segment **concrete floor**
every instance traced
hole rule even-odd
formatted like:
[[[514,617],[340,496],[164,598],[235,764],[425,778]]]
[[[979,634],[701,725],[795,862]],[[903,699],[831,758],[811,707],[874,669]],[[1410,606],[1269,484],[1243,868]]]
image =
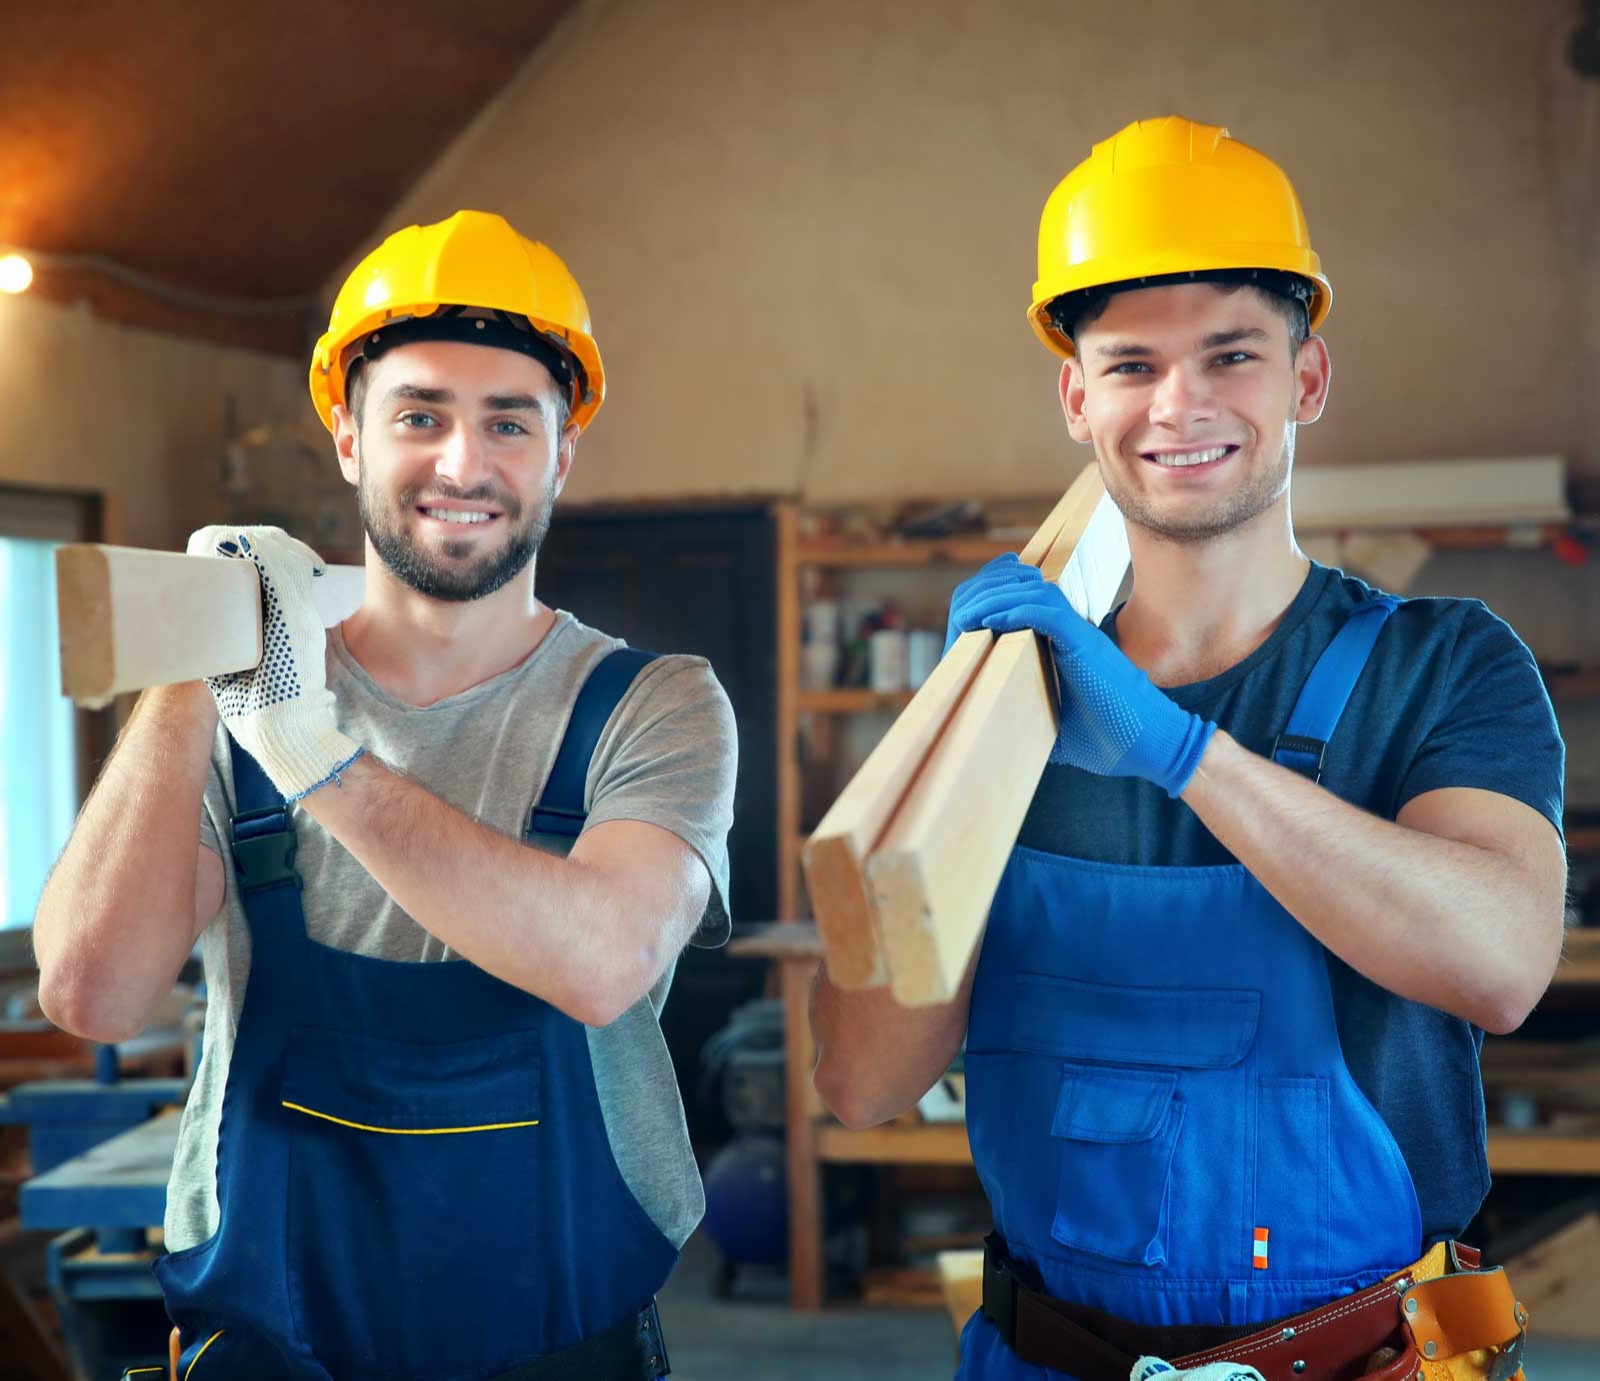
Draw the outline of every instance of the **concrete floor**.
[[[663,1323],[675,1381],[926,1381],[954,1376],[954,1332],[943,1312],[836,1307],[820,1315],[793,1315],[781,1299],[715,1299],[711,1293],[716,1261],[712,1247],[698,1234],[686,1247],[683,1259],[661,1297]],[[1600,1344],[1542,1336],[1536,1330],[1529,1344],[1528,1381],[1596,1381],[1600,1376]]]

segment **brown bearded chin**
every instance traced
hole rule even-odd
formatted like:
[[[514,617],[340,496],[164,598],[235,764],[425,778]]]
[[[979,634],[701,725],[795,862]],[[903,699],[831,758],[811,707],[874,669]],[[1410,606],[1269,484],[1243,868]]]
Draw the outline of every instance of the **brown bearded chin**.
[[[542,500],[522,522],[523,506],[511,497],[479,490],[447,496],[458,500],[498,504],[509,530],[499,550],[481,554],[469,565],[462,565],[478,551],[474,543],[452,538],[431,552],[407,533],[398,515],[414,510],[423,495],[421,490],[406,491],[391,510],[369,486],[364,472],[357,490],[361,520],[376,554],[401,582],[421,595],[446,602],[467,602],[483,598],[514,580],[535,558],[547,531],[556,494],[553,474]]]
[[[1109,494],[1127,523],[1139,527],[1158,539],[1178,544],[1198,544],[1221,537],[1240,528],[1271,508],[1286,492],[1292,467],[1294,434],[1291,429],[1283,444],[1277,468],[1248,480],[1243,487],[1219,498],[1212,506],[1187,521],[1174,521],[1150,495],[1130,484],[1124,484],[1117,469],[1102,462],[1099,466]]]

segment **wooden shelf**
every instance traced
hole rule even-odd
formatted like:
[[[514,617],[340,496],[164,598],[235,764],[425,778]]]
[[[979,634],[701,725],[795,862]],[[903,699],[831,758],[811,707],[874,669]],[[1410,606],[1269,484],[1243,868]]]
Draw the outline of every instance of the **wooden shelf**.
[[[826,1120],[818,1125],[815,1137],[818,1159],[830,1163],[883,1164],[907,1164],[957,1166],[971,1164],[971,1157],[965,1123],[936,1123],[892,1124],[864,1129],[850,1129]]]
[[[797,708],[801,713],[840,714],[864,713],[883,710],[898,711],[910,703],[913,694],[910,690],[882,693],[865,688],[838,688],[826,690],[801,690],[797,696]]]
[[[1488,1156],[1491,1172],[1497,1175],[1519,1174],[1530,1175],[1568,1175],[1577,1176],[1600,1175],[1600,1137],[1530,1131],[1491,1129],[1488,1135]]]
[[[975,536],[966,536],[944,539],[924,539],[867,543],[830,543],[812,539],[798,541],[794,558],[796,565],[820,567],[909,567],[941,564],[979,566],[999,555],[1018,550],[1019,543]]]

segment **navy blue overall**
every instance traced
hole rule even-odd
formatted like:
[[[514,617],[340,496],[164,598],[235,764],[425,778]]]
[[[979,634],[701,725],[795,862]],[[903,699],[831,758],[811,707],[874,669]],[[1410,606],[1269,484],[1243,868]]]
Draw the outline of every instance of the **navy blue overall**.
[[[991,910],[972,997],[966,1063],[969,1130],[973,1155],[1006,1248],[1047,1294],[1147,1325],[1261,1323],[1309,1309],[1376,1282],[1420,1256],[1421,1219],[1415,1188],[1394,1137],[1351,1077],[1341,1053],[1324,950],[1242,865],[1170,868],[1108,865],[1016,848]],[[1357,608],[1314,667],[1273,756],[1316,779],[1325,746],[1396,602],[1386,596]],[[1021,1362],[980,1310],[963,1331],[961,1377],[1036,1381],[1068,1375]]]
[[[466,962],[401,963],[336,950],[308,938],[293,863],[294,831],[283,802],[248,754],[234,745],[233,853],[251,937],[251,968],[221,1111],[218,1154],[219,1231],[206,1242],[159,1259],[156,1270],[185,1350],[179,1375],[197,1381],[478,1381],[613,1327],[648,1305],[675,1265],[677,1251],[634,1199],[610,1151],[583,1026],[546,1003]],[[623,648],[603,661],[584,687],[528,834],[575,837],[582,825],[584,777],[598,734],[648,655]]]

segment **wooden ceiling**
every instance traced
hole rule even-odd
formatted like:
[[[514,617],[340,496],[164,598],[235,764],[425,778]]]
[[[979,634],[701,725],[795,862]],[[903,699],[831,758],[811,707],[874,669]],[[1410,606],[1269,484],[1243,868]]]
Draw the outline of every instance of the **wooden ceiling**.
[[[575,0],[319,0],[270,0],[234,6],[206,0],[90,0],[13,9],[0,28],[0,243],[36,253],[103,257],[189,294],[256,301],[310,298],[517,69]],[[33,290],[59,300],[89,299],[97,311],[113,319],[290,354],[303,353],[310,328],[304,311],[228,315],[163,303],[100,271],[39,264]]]

